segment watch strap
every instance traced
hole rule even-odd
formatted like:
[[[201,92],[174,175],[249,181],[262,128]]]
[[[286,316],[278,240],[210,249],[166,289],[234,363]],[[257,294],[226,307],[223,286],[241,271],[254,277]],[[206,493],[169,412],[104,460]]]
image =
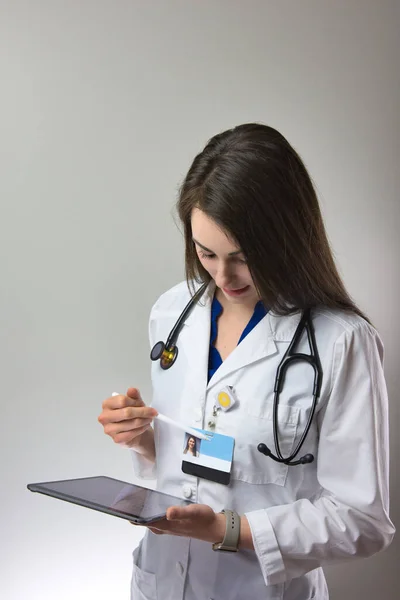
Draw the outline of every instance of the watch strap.
[[[240,533],[240,517],[237,512],[227,509],[220,511],[225,514],[226,520],[226,527],[224,539],[220,542],[212,545],[213,550],[220,551],[237,552]]]

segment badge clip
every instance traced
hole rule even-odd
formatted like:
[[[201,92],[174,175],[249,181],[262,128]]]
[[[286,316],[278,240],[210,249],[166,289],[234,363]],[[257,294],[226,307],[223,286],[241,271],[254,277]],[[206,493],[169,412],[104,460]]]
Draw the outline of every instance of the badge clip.
[[[216,407],[221,409],[225,412],[231,409],[235,405],[237,401],[232,386],[226,386],[218,392],[216,402]]]

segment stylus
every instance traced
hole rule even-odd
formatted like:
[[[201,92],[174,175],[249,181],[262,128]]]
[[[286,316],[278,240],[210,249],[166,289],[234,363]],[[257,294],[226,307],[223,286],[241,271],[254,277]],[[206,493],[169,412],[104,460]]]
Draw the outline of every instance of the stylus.
[[[212,438],[212,434],[208,435],[204,434],[197,430],[184,424],[174,420],[162,414],[158,413],[158,415],[154,418],[156,419],[170,425],[198,438],[208,441]],[[120,394],[113,392],[111,396],[116,396]]]

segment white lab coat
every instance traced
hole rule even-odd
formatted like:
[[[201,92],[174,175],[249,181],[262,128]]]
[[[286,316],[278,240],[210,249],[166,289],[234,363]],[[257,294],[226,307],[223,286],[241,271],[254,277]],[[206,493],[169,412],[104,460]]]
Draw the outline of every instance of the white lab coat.
[[[291,600],[328,599],[328,592],[321,566],[354,557],[367,557],[387,547],[395,531],[388,515],[388,404],[382,365],[383,347],[376,331],[358,316],[325,309],[313,310],[312,316],[323,372],[321,395],[311,429],[300,454],[312,453],[316,458],[312,464],[291,467],[276,463],[258,452],[257,445],[262,441],[275,452],[272,423],[273,405],[273,385],[277,368],[299,321],[300,315],[281,317],[268,313],[227,358],[207,384],[211,304],[213,288],[210,283],[209,290],[187,319],[178,340],[179,356],[171,369],[163,372],[158,362],[152,363],[153,406],[163,414],[192,426],[206,429],[218,391],[227,385],[233,386],[238,402],[230,411],[218,413],[216,432],[235,437],[235,449],[230,485],[226,486],[184,474],[181,469],[184,433],[161,422],[155,421],[156,467],[132,451],[135,473],[143,478],[157,477],[157,490],[210,505],[216,512],[228,507],[248,517],[256,551],[242,550],[236,553],[214,552],[209,543],[169,535],[157,536],[149,532],[134,553],[131,600]],[[289,367],[279,406],[279,429],[282,453],[288,455],[304,430],[312,399],[313,370],[303,362]],[[153,307],[150,318],[150,343],[165,340],[190,297],[185,281],[163,294]],[[300,348],[308,353],[308,344],[304,339]]]

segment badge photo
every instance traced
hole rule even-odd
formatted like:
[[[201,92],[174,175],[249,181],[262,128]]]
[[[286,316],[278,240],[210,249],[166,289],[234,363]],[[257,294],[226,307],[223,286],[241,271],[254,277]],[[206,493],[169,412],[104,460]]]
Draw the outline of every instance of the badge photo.
[[[228,485],[230,481],[230,475],[231,471],[234,447],[234,438],[216,433],[212,433],[206,430],[198,429],[199,432],[206,435],[207,439],[196,438],[193,434],[186,433],[184,437],[182,460],[182,471],[187,474],[223,484]]]

